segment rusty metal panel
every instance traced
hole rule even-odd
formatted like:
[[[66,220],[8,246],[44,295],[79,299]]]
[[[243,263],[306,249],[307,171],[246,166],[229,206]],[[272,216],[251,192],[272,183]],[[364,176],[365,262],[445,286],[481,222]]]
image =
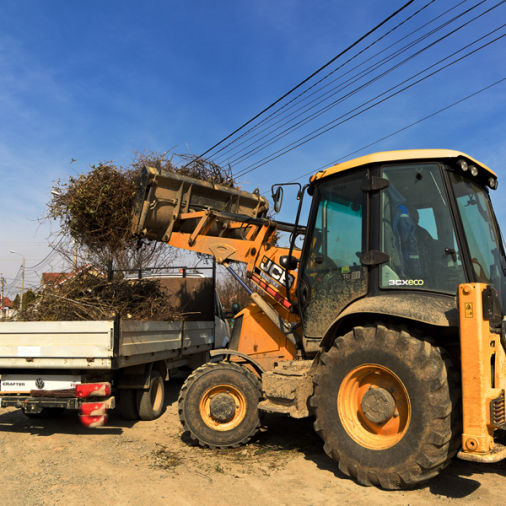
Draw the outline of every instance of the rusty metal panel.
[[[159,280],[160,286],[167,296],[167,304],[176,315],[180,314],[185,321],[214,321],[215,303],[214,283],[212,278],[209,277],[195,278],[162,278]]]

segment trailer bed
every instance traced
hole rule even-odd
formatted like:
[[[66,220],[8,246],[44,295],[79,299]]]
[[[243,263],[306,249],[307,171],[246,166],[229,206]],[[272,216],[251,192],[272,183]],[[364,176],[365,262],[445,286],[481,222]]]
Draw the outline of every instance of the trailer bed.
[[[116,320],[102,321],[6,322],[0,323],[0,370],[9,369],[117,369],[153,361],[156,355],[156,360],[169,359],[209,350],[213,347],[215,326],[215,321],[177,321],[173,322]]]

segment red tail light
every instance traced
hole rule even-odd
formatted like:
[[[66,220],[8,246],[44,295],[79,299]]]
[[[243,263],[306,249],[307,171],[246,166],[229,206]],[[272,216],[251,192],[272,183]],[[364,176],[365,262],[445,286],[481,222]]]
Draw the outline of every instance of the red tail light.
[[[91,416],[95,417],[96,416],[100,416],[105,415],[108,407],[106,402],[99,402],[95,403],[83,403],[80,407],[80,411],[82,415]]]
[[[106,423],[107,419],[107,415],[97,416],[79,415],[82,424],[86,427],[93,428],[102,426]]]
[[[104,382],[106,383],[90,383],[80,384],[76,386],[76,397],[80,398],[84,398],[93,396],[104,397],[111,395],[111,387],[110,383]]]

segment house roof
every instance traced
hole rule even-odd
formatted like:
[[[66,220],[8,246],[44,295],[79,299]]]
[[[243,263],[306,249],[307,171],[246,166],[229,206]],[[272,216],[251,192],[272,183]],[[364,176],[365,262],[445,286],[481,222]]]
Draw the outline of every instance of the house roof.
[[[55,286],[60,285],[71,279],[79,274],[87,272],[94,275],[99,275],[103,274],[92,265],[88,264],[77,269],[71,272],[48,272],[42,274],[41,285],[44,286],[51,285]]]
[[[13,303],[8,297],[4,296],[3,299],[4,300],[0,299],[0,309],[8,308],[12,308],[13,307]]]
[[[57,284],[71,276],[71,274],[63,272],[46,272],[42,274],[41,284],[44,285],[53,285]]]

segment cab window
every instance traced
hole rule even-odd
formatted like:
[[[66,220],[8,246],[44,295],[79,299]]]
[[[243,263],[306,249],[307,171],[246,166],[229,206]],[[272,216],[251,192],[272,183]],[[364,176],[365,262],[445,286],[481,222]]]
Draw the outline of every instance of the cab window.
[[[454,229],[447,197],[439,165],[435,164],[412,164],[382,167],[383,177],[389,181],[389,185],[382,193],[382,250],[389,255],[389,261],[381,266],[381,288],[420,289],[455,294],[458,284],[465,281],[464,271]]]

